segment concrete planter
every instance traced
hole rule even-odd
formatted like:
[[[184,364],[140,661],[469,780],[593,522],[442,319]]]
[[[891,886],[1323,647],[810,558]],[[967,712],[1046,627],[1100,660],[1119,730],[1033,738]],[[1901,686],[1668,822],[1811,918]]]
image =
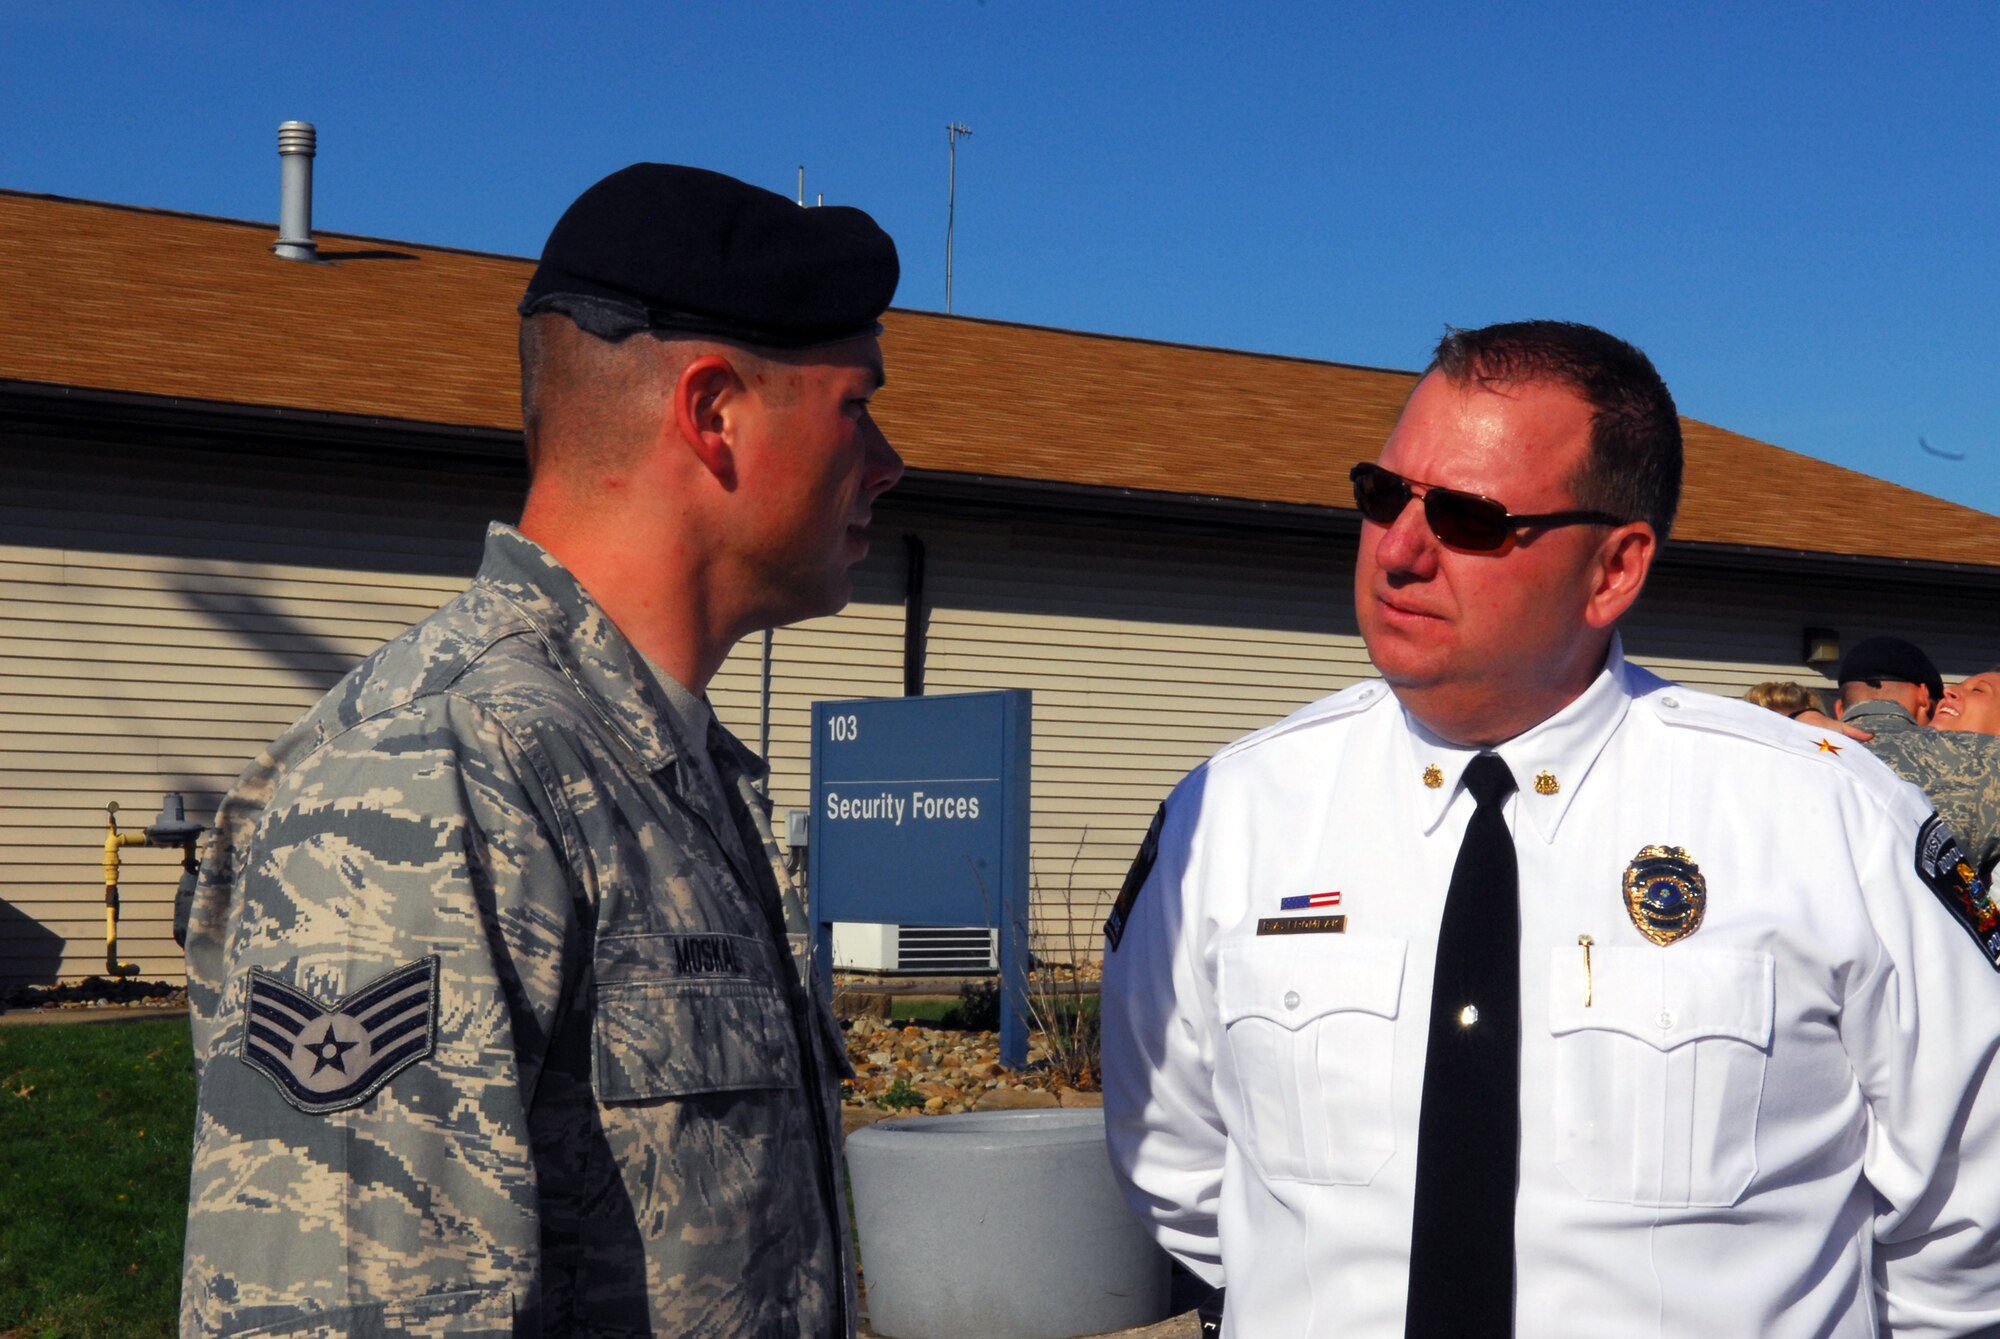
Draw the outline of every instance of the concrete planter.
[[[1094,1108],[990,1112],[881,1122],[852,1133],[846,1143],[867,1293],[870,1328],[888,1339],[1062,1339],[1143,1326],[1167,1316],[1170,1262],[1129,1215],[1105,1158],[1103,1112]]]

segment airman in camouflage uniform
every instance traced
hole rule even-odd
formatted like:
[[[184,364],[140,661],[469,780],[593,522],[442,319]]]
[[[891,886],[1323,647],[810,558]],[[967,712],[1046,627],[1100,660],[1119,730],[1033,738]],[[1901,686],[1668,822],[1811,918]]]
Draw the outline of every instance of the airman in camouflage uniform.
[[[494,524],[478,576],[463,595],[371,656],[245,772],[217,815],[187,945],[200,1091],[182,1298],[183,1335],[718,1335],[722,1339],[839,1339],[855,1332],[852,1270],[839,1154],[838,1080],[848,1072],[838,1026],[807,968],[807,911],[780,858],[759,792],[764,765],[716,722],[700,693],[744,621],[803,616],[785,588],[803,583],[836,608],[869,502],[901,472],[866,411],[867,391],[882,380],[873,323],[894,290],[894,245],[856,210],[806,210],[713,173],[643,164],[606,179],[572,206],[545,253],[522,313],[534,320],[568,322],[567,339],[647,337],[604,333],[622,318],[661,334],[698,333],[810,350],[785,418],[729,369],[757,365],[750,349],[699,356],[670,402],[706,414],[718,401],[687,393],[687,376],[736,396],[734,417],[717,412],[714,437],[733,451],[728,489],[713,494],[796,501],[769,473],[786,452],[819,488],[776,537],[757,531],[751,555],[779,574],[707,590],[736,621],[685,646],[660,634],[661,514],[696,516],[702,498],[661,489],[669,475],[636,464],[620,486],[651,511],[558,514],[536,498],[564,486],[544,457],[520,529]],[[691,314],[683,266],[704,284],[762,263],[769,273],[745,280],[744,309]],[[579,316],[560,263],[594,247],[595,288]],[[671,420],[648,450],[687,454]],[[724,535],[687,570],[745,547]],[[746,261],[719,239],[751,239]],[[806,282],[832,270],[838,292]]]
[[[2000,736],[1944,732],[1919,725],[1901,706],[1883,699],[1860,702],[1844,710],[1843,721],[1873,734],[1863,746],[1903,778],[1921,789],[1959,840],[1983,877],[1990,877],[2000,859]]]

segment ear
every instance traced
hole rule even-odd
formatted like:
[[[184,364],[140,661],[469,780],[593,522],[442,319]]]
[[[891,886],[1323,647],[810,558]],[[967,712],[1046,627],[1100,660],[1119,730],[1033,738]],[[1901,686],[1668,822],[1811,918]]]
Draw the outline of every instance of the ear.
[[[1933,717],[1936,705],[1926,684],[1913,685],[1914,706],[1911,714],[1919,725],[1927,725]]]
[[[1657,538],[1650,525],[1644,522],[1632,522],[1613,529],[1600,544],[1593,570],[1594,580],[1585,612],[1585,620],[1592,628],[1607,629],[1613,626],[1636,601],[1644,585],[1657,549]]]
[[[680,373],[673,386],[666,427],[668,438],[687,448],[726,490],[736,486],[736,465],[730,444],[730,418],[744,390],[743,383],[727,357],[711,353],[694,358]]]
[[[1845,706],[1844,697],[1835,699],[1833,714],[1835,720],[1843,720],[1844,716]]]

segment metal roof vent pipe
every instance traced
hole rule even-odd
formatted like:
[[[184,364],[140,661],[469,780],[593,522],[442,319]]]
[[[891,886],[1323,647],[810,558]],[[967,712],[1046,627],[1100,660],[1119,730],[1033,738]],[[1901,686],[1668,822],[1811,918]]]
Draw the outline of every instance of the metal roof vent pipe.
[[[281,124],[278,131],[278,150],[281,161],[281,203],[279,236],[272,248],[279,257],[293,261],[316,262],[318,258],[311,225],[312,183],[312,165],[316,150],[316,133],[313,124],[300,121],[289,121]]]

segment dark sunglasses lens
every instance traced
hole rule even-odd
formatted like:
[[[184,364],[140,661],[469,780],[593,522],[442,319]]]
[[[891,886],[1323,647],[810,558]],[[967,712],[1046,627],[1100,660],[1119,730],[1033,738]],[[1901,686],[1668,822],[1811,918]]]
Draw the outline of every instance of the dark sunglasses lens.
[[[1352,480],[1357,508],[1368,521],[1382,525],[1392,525],[1410,499],[1411,494],[1404,480],[1392,473],[1377,467],[1364,465],[1353,471]]]
[[[1510,532],[1507,512],[1498,503],[1471,494],[1434,488],[1425,495],[1426,519],[1439,539],[1450,546],[1471,551],[1488,551],[1500,548],[1506,541]]]

